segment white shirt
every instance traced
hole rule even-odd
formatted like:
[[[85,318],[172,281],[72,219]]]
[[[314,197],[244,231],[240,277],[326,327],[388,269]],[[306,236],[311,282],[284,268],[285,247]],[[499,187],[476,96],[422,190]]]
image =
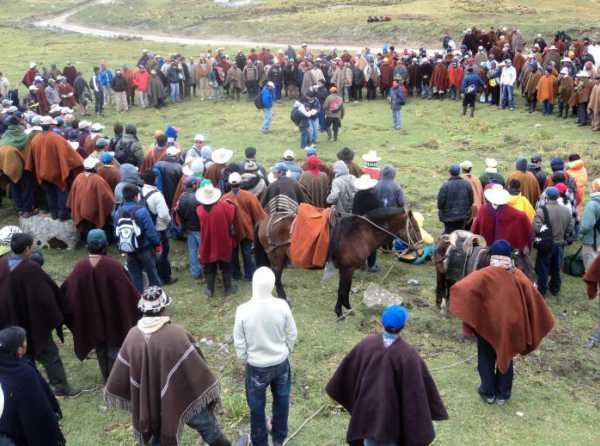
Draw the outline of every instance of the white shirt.
[[[283,363],[292,351],[297,337],[297,328],[289,306],[285,300],[273,297],[271,293],[275,282],[274,274],[269,268],[263,267],[258,269],[253,278],[253,297],[247,302],[237,307],[233,335],[236,352],[239,358],[254,367],[270,367]]]
[[[516,81],[517,76],[516,69],[512,66],[507,66],[503,68],[500,79],[500,84],[502,85],[506,85],[513,86]]]
[[[1,77],[0,78],[0,96],[5,97],[8,95],[10,84],[7,78],[3,76]]]
[[[143,197],[147,197],[146,202],[148,208],[152,214],[156,215],[156,222],[155,227],[156,231],[163,231],[167,229],[171,220],[169,209],[162,193],[154,186],[144,184],[141,193]],[[156,192],[149,195],[151,191],[156,191]]]

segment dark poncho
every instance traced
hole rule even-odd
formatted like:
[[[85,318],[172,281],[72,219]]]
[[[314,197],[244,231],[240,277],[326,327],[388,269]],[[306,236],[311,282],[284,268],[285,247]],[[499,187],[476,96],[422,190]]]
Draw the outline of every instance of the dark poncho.
[[[73,334],[75,354],[80,360],[84,360],[92,349],[99,345],[107,345],[113,347],[120,347],[131,327],[135,325],[140,316],[137,309],[139,295],[129,276],[120,263],[108,256],[102,256],[94,268],[88,258],[83,259],[76,264],[74,269],[61,286],[67,305],[66,324]]]
[[[390,347],[385,348],[381,334],[372,334],[356,346],[344,359],[326,387],[327,394],[352,414],[347,433],[347,442],[353,445],[362,445],[362,440],[371,439],[380,442],[396,442],[403,446],[422,446],[430,444],[436,438],[432,420],[438,421],[447,419],[448,415],[432,378],[425,364],[414,349],[400,338],[396,339]]]
[[[10,271],[8,264],[8,258],[2,258],[0,262],[0,329],[15,325],[24,328],[27,332],[28,352],[34,357],[46,347],[49,341],[52,330],[61,327],[63,320],[63,312],[62,295],[59,288],[54,282],[42,269],[39,264],[28,259],[23,259],[14,270]]]
[[[65,441],[59,426],[58,420],[61,416],[60,408],[56,399],[45,380],[27,359],[20,359],[5,352],[0,352],[0,394],[3,405],[0,415],[0,433],[8,436],[18,446],[63,446]]]

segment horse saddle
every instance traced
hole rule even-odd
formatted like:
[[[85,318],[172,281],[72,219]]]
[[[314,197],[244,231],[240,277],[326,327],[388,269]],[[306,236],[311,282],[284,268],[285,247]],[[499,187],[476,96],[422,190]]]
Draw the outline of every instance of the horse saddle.
[[[444,264],[446,272],[446,279],[451,282],[457,282],[470,272],[474,271],[481,255],[487,250],[485,238],[467,231],[459,231],[461,230],[442,236],[448,239],[449,245],[445,257]]]

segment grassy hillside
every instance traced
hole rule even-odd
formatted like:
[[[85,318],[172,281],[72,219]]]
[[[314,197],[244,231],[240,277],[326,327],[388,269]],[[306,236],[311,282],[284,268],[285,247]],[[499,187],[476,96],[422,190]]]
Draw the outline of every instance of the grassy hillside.
[[[284,276],[299,329],[299,342],[291,360],[294,370],[290,433],[325,402],[328,408],[307,425],[291,445],[343,445],[348,416],[329,402],[322,390],[338,363],[354,344],[377,327],[378,312],[365,309],[359,302],[369,282],[381,282],[389,268],[394,267],[382,286],[403,296],[411,309],[411,318],[403,336],[418,348],[430,368],[449,410],[450,420],[437,425],[438,445],[598,445],[597,421],[600,408],[600,350],[586,351],[582,345],[598,321],[598,302],[587,302],[581,280],[567,277],[560,297],[549,300],[558,321],[555,329],[535,354],[517,359],[513,400],[505,407],[483,405],[476,394],[477,376],[474,345],[460,341],[460,321],[441,319],[434,306],[434,266],[407,266],[384,254],[381,274],[357,273],[351,300],[358,311],[345,322],[334,322],[335,282],[320,283],[320,272],[288,269]],[[425,214],[426,228],[436,236],[439,231],[434,200],[450,163],[470,159],[476,172],[483,170],[483,159],[490,156],[499,159],[502,173],[511,172],[516,157],[542,152],[547,168],[550,156],[579,152],[586,161],[592,178],[600,174],[599,142],[590,129],[579,129],[571,122],[518,111],[512,113],[485,106],[479,108],[476,119],[462,119],[457,102],[410,101],[404,110],[405,132],[392,132],[389,106],[382,100],[370,103],[349,104],[339,142],[318,144],[321,157],[332,162],[338,149],[347,145],[360,154],[373,148],[398,169],[398,181],[403,185],[409,205]],[[137,124],[142,141],[148,146],[154,131],[171,123],[181,128],[181,141],[185,147],[197,132],[203,133],[213,147],[229,147],[239,160],[247,144],[257,146],[259,159],[271,166],[289,146],[298,152],[298,136],[289,119],[290,102],[284,101],[274,107],[273,134],[260,134],[261,115],[250,102],[211,104],[194,100],[162,110],[138,110],[118,116],[111,111],[100,121],[110,127],[115,120]],[[16,84],[30,60],[62,65],[69,58],[86,73],[101,60],[114,64],[134,61],[145,43],[103,40],[0,28],[0,40],[13,42],[10,51],[5,52],[0,68]],[[105,445],[110,446],[132,445],[128,415],[107,410],[102,400],[100,372],[94,359],[81,363],[73,355],[70,336],[60,351],[72,383],[89,390],[77,399],[61,401],[65,416],[63,423],[69,446]],[[245,283],[237,296],[225,299],[220,292],[209,302],[185,269],[185,246],[175,241],[172,258],[180,281],[167,290],[175,299],[170,311],[175,321],[187,327],[195,336],[221,343],[231,334],[235,307],[249,297],[250,287]],[[208,361],[221,380],[223,391],[223,412],[218,418],[228,435],[248,429],[249,419],[244,395],[243,367],[236,359],[231,345],[224,351],[203,346]],[[59,282],[66,276],[84,251],[46,251],[46,270]],[[178,51],[195,56],[206,48],[150,46],[163,54]],[[2,224],[15,221],[9,201],[0,211]],[[196,437],[187,429],[184,445],[196,445]],[[408,288],[407,279],[418,279],[420,287]]]

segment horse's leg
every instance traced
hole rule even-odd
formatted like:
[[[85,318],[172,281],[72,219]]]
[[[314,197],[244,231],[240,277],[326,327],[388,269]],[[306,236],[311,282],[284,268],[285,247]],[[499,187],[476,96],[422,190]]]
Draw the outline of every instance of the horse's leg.
[[[438,308],[441,308],[442,302],[446,295],[446,288],[447,284],[446,283],[445,274],[436,269],[436,304]]]
[[[349,268],[340,269],[338,289],[338,295],[336,304],[335,309],[336,314],[339,318],[342,314],[342,306],[347,308],[349,311],[351,308],[351,303],[350,305],[349,295],[351,288],[353,273],[353,269]]]
[[[278,297],[282,299],[287,300],[287,297],[282,281],[283,266],[276,270],[274,270],[275,276],[275,284],[276,290]]]
[[[446,318],[448,317],[449,307],[449,290],[450,288],[453,284],[450,283],[444,279],[444,288],[445,288],[440,307],[440,312],[442,316],[442,317]]]

